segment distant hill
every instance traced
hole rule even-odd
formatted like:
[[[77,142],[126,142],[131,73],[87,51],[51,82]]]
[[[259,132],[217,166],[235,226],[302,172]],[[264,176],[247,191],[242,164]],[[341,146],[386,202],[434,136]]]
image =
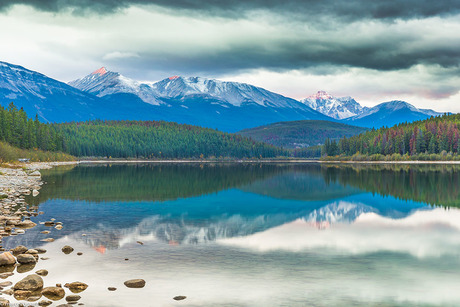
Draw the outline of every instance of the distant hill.
[[[265,142],[277,146],[282,146],[286,148],[299,148],[324,144],[327,138],[337,140],[343,137],[349,137],[359,134],[368,130],[367,128],[359,127],[335,122],[318,120],[303,120],[299,121],[281,122],[253,128],[241,130],[238,134],[246,137],[250,137],[255,140]]]

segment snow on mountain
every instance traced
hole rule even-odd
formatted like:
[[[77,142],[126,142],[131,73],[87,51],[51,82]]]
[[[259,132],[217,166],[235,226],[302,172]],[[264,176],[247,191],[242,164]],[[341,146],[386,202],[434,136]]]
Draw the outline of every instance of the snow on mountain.
[[[330,224],[337,223],[351,223],[355,221],[361,214],[365,213],[374,212],[378,212],[375,208],[359,203],[354,203],[343,201],[337,201],[339,202],[334,202],[311,212],[306,219],[309,222],[318,223],[322,223],[326,222]]]
[[[38,72],[32,71],[20,66],[11,64],[4,62],[0,62],[0,104],[5,106],[12,102],[21,107],[31,116],[38,115],[41,120],[46,121],[55,121],[78,120],[91,118],[99,105],[99,99],[87,93],[78,90],[66,84],[48,77]]]
[[[103,67],[82,78],[69,82],[70,85],[86,92],[102,97],[114,94],[127,93],[136,95],[145,102],[156,105],[164,103],[164,99],[176,99],[185,100],[187,97],[200,95],[204,97],[213,98],[222,101],[224,106],[227,104],[238,107],[246,103],[255,103],[260,106],[269,107],[294,108],[305,109],[303,105],[298,103],[297,101],[252,85],[234,82],[228,82],[198,77],[189,77],[173,76],[155,83],[147,82],[139,82],[125,77],[119,73],[108,71]]]
[[[69,82],[68,84],[78,89],[95,95],[99,97],[120,93],[127,93],[136,95],[145,102],[154,105],[158,105],[162,103],[158,98],[156,91],[152,88],[150,84],[139,82],[128,78],[116,72],[107,71],[106,67],[101,67],[101,68],[82,78]]]
[[[373,107],[365,109],[362,113],[356,116],[348,118],[344,121],[353,125],[368,127],[374,127],[391,126],[403,122],[409,122],[426,119],[432,116],[437,116],[442,114],[429,109],[419,109],[405,101],[395,100],[394,101],[384,102]]]
[[[258,87],[247,84],[235,82],[227,82],[213,79],[209,79],[197,77],[184,77],[174,76],[158,82],[152,85],[160,97],[177,98],[193,95],[205,95],[213,97],[229,103],[234,106],[238,107],[246,103],[255,103],[261,106],[268,107],[295,108],[301,108],[303,107],[294,100]]]
[[[324,91],[319,91],[314,95],[310,96],[300,101],[315,110],[321,113],[336,119],[343,119],[358,115],[362,113],[364,109],[362,106],[351,97],[335,97],[331,95]]]

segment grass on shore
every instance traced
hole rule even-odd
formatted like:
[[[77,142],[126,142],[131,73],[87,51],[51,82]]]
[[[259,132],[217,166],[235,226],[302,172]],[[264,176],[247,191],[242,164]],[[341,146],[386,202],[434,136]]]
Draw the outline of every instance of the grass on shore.
[[[40,162],[63,161],[74,161],[78,159],[70,155],[60,152],[52,152],[35,149],[30,150],[22,149],[15,147],[3,142],[0,142],[0,163],[15,162],[19,159],[26,158],[33,162]]]
[[[436,154],[421,153],[413,155],[405,154],[406,155],[396,154],[387,155],[377,154],[369,155],[357,153],[352,156],[339,155],[337,156],[325,156],[320,159],[322,161],[460,161],[460,155],[456,153],[449,152],[443,151],[442,153]]]

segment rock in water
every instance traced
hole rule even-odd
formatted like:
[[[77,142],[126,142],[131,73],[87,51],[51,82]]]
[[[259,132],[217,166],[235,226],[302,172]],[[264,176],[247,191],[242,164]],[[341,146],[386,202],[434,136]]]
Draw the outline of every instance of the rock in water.
[[[81,297],[78,295],[69,295],[66,297],[66,301],[69,302],[78,302],[76,301],[80,300]]]
[[[143,288],[145,285],[145,280],[141,279],[133,279],[124,282],[125,286],[129,288]]]
[[[175,296],[173,299],[177,301],[183,300],[186,299],[186,296]]]
[[[63,288],[59,287],[47,287],[42,290],[42,295],[49,299],[54,300],[59,300],[65,297],[65,291]]]
[[[7,287],[11,286],[13,283],[10,281],[4,281],[6,282],[1,282],[0,285],[0,287],[4,288]]]
[[[39,171],[35,171],[31,173],[30,172],[29,176],[41,176],[40,172]]]
[[[13,255],[9,252],[5,252],[0,254],[0,266],[8,265],[12,265],[16,263],[16,260]]]
[[[41,290],[43,287],[43,280],[40,276],[35,274],[31,274],[15,284],[13,288],[15,290],[25,290],[30,291]]]
[[[42,269],[35,272],[37,275],[43,276],[47,276],[48,275],[48,271],[46,269]]]
[[[17,256],[17,261],[22,264],[35,263],[37,262],[36,258],[31,254],[21,254]]]
[[[88,286],[88,285],[82,282],[77,282],[68,283],[63,286],[69,288],[70,291],[74,293],[79,293],[85,290]]]
[[[52,301],[46,300],[40,300],[42,301],[38,302],[38,305],[41,306],[48,306],[52,304]]]
[[[28,251],[28,248],[22,245],[19,245],[17,246],[13,249],[12,250],[13,254],[16,255],[22,254]]]
[[[32,193],[33,197],[36,197],[39,193],[39,191],[34,189]]]
[[[108,287],[108,290],[111,291],[115,291],[118,289],[115,287]]]
[[[62,250],[63,253],[68,254],[72,253],[74,250],[71,246],[66,245],[66,246],[63,247]]]

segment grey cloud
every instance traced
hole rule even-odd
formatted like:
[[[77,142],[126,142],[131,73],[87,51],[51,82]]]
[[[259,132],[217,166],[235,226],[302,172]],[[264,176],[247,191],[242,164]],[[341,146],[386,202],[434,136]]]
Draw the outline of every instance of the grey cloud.
[[[296,17],[302,16],[306,19],[320,19],[325,16],[333,16],[340,19],[386,19],[390,20],[420,18],[435,16],[456,14],[460,12],[460,0],[446,0],[442,1],[426,0],[381,0],[377,1],[361,0],[338,1],[334,0],[290,0],[284,1],[272,0],[192,0],[65,0],[1,0],[0,9],[6,9],[15,4],[23,4],[32,6],[39,10],[55,12],[69,10],[79,14],[90,12],[101,14],[107,14],[134,5],[152,5],[169,9],[191,11],[207,14],[217,14],[221,16],[232,17],[243,16],[247,11],[258,10],[268,10],[278,13],[288,12],[294,13]]]

